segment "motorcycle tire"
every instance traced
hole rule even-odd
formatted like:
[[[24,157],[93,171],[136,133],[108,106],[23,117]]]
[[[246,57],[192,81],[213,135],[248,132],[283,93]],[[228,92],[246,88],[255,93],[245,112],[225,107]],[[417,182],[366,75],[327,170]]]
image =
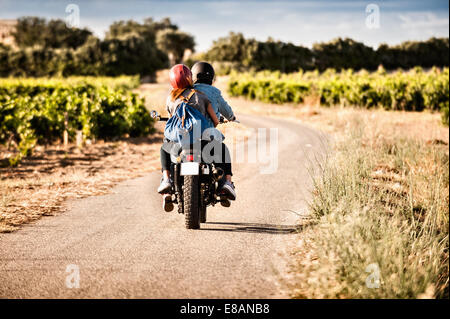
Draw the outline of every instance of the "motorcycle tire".
[[[200,205],[199,201],[200,197],[199,190],[199,176],[193,175],[184,176],[183,195],[183,209],[185,217],[185,225],[187,229],[199,229],[200,227],[199,212],[200,214]]]

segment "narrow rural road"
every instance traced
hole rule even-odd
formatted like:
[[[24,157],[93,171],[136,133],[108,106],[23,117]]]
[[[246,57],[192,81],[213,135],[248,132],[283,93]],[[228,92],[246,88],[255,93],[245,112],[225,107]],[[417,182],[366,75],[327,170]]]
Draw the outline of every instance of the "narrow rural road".
[[[69,210],[57,216],[44,218],[13,233],[0,235],[0,298],[285,298],[289,296],[285,286],[288,247],[298,238],[298,214],[304,213],[311,181],[308,166],[324,151],[324,137],[319,133],[298,123],[277,119],[239,115],[243,124],[256,128],[278,128],[278,170],[273,174],[261,174],[259,169],[268,163],[247,163],[234,165],[235,181],[239,198],[228,209],[218,206],[208,209],[208,222],[201,225],[201,230],[185,230],[183,217],[175,212],[167,213],[162,210],[160,196],[155,192],[161,173],[155,172],[143,177],[123,182],[116,186],[109,195],[94,197],[68,202]],[[80,274],[79,289],[66,287],[67,265],[77,265]]]

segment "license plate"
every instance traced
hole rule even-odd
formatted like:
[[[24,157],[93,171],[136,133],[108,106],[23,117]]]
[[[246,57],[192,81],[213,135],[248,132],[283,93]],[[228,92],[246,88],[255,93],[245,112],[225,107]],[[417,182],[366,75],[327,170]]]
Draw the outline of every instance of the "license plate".
[[[199,175],[199,163],[195,162],[188,162],[186,163],[181,163],[181,167],[180,174],[181,176],[190,175]]]

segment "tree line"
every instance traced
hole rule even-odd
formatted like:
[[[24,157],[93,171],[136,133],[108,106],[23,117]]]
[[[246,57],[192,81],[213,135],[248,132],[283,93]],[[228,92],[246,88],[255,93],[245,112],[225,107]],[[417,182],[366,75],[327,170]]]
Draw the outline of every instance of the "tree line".
[[[141,23],[132,20],[115,22],[109,27],[104,39],[99,39],[86,29],[68,27],[63,20],[47,20],[37,17],[21,17],[18,22],[13,35],[18,48],[13,48],[0,44],[0,76],[38,76],[103,75],[110,76],[138,74],[142,76],[152,76],[157,70],[167,68],[170,64],[182,62],[186,50],[194,51],[195,43],[193,36],[182,31],[167,18],[158,21],[148,18]],[[417,66],[426,68],[449,66],[449,38],[431,38],[426,41],[409,41],[393,46],[382,44],[376,49],[351,39],[336,39],[329,42],[317,43],[310,48],[274,40],[270,38],[264,42],[251,38],[245,38],[243,34],[230,32],[228,36],[217,39],[207,52],[184,62],[189,65],[198,60],[206,60],[217,63],[219,67],[218,73],[227,73],[233,69],[244,71],[276,70],[287,73],[301,70],[352,69],[357,70],[361,69],[374,70],[381,65],[388,70],[400,68],[407,69]]]
[[[170,58],[172,63],[180,63],[186,49],[194,50],[195,42],[192,36],[182,31],[167,18],[160,21],[155,21],[151,18],[147,18],[141,23],[131,20],[114,22],[109,28],[103,41],[96,37],[87,29],[74,28],[68,27],[63,20],[47,20],[37,17],[21,17],[18,21],[13,35],[17,48],[8,47],[0,44],[0,76],[38,76],[101,75],[114,76],[124,74],[138,74],[142,76],[146,76],[154,74],[156,70],[168,67]]]
[[[252,38],[245,38],[243,34],[231,32],[228,36],[220,38],[214,42],[210,49],[200,58],[221,63],[225,66],[243,71],[252,70],[256,71],[265,70],[278,70],[282,72],[294,72],[300,69],[307,70],[316,70],[323,71],[330,68],[338,70],[348,69],[361,70],[359,69],[375,70],[381,65],[388,70],[400,68],[409,69],[418,66],[429,68],[434,66],[439,67],[449,66],[449,38],[431,38],[426,41],[409,41],[393,46],[382,44],[376,49],[348,38],[338,38],[329,42],[315,43],[311,49],[305,47],[278,41],[269,38],[265,43]]]

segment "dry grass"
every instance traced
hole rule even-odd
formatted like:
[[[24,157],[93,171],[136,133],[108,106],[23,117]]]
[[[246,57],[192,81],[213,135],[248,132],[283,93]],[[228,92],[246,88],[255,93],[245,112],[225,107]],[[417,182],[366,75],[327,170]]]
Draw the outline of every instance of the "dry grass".
[[[307,105],[274,105],[255,102],[233,97],[230,101],[239,112],[285,118],[328,132],[334,141],[334,148],[319,166],[318,170],[311,172],[316,182],[309,210],[317,223],[300,234],[297,248],[293,253],[293,267],[292,298],[449,298],[449,257],[448,253],[449,231],[449,131],[441,122],[440,114],[408,112],[392,112],[341,107],[325,108],[317,106],[317,100],[312,98]],[[378,288],[371,288],[366,284],[374,270],[378,266],[380,282]],[[219,79],[219,87],[226,88],[226,79]]]
[[[298,279],[295,283],[293,296],[299,298],[415,298],[448,297],[449,270],[448,266],[449,174],[448,130],[442,127],[437,116],[433,114],[350,110],[335,110],[326,129],[332,133],[336,141],[334,151],[315,174],[316,178],[311,211],[319,224],[302,235],[296,256],[297,265],[294,269]],[[380,288],[370,288],[365,284],[371,270],[366,267],[372,264],[378,265],[380,273]],[[313,124],[320,127],[320,120]]]
[[[330,156],[317,176],[311,210],[319,224],[307,233],[303,233],[296,257],[298,263],[295,269],[297,277],[294,296],[300,298],[421,298],[448,297],[448,250],[449,196],[448,146],[440,144],[428,144],[422,140],[401,137],[402,133],[387,136],[374,133],[383,131],[389,128],[374,121],[367,122],[357,117],[348,120],[342,139],[336,144],[335,153]],[[365,283],[371,271],[367,267],[373,263],[379,268],[380,280],[378,288],[371,288]]]

